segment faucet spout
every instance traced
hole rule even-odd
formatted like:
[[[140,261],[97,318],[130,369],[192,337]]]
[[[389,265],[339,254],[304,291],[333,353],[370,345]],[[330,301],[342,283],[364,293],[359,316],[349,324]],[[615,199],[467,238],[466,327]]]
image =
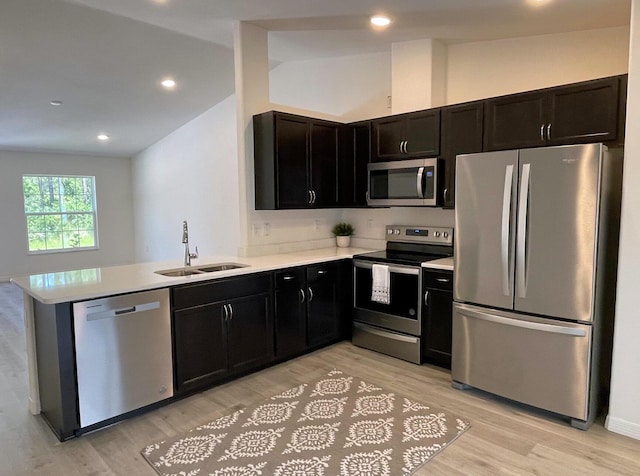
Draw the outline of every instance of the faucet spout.
[[[189,249],[188,229],[188,225],[186,219],[183,223],[183,227],[182,242],[185,245],[184,250],[184,266],[191,266],[191,259],[198,259],[198,252],[197,245],[195,253],[191,253]]]

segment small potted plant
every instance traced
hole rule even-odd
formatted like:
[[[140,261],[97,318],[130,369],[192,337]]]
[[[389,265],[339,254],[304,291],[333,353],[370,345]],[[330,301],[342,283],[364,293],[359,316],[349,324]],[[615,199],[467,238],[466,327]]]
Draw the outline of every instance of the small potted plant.
[[[336,237],[336,242],[338,247],[349,247],[351,237],[354,233],[354,229],[352,225],[348,223],[338,223],[333,227],[332,232]]]

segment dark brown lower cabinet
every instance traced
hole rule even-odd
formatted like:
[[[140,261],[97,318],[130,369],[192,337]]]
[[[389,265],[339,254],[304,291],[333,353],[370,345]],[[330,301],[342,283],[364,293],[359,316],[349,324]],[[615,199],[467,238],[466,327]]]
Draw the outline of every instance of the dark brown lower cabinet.
[[[306,339],[307,325],[305,309],[306,305],[305,282],[305,267],[300,267],[275,272],[275,357],[279,359],[301,354],[306,348]]]
[[[276,272],[275,279],[275,354],[277,359],[287,358],[317,347],[338,341],[345,338],[346,321],[350,320],[346,310],[350,293],[345,291],[350,288],[350,259],[288,269]]]
[[[225,378],[257,368],[270,362],[273,358],[273,340],[272,281],[270,272],[246,277],[194,284],[173,289],[174,370],[175,374],[176,393],[180,394],[208,387]]]
[[[423,316],[423,361],[431,363],[451,369],[452,329],[452,311],[453,295],[452,290],[453,272],[445,270],[441,271],[425,270],[423,274],[424,299]]]
[[[175,373],[176,385],[178,392],[211,384],[224,377],[228,374],[226,323],[223,318],[223,307],[221,303],[207,305],[175,311],[174,316]]]

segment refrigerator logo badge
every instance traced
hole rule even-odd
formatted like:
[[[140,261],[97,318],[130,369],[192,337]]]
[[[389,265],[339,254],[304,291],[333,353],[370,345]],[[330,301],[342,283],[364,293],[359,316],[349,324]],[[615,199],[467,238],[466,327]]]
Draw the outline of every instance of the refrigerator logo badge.
[[[562,162],[568,164],[572,164],[578,161],[580,159],[576,158],[566,158],[562,159]]]

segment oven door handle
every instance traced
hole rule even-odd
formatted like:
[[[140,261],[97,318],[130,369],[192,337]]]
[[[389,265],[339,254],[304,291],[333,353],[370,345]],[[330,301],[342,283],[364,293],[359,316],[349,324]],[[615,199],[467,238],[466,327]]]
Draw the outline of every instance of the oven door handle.
[[[358,329],[371,334],[378,335],[378,336],[403,342],[406,342],[415,344],[419,342],[419,338],[399,334],[378,329],[355,322],[354,321],[353,326]]]
[[[390,273],[402,274],[413,275],[420,275],[420,268],[409,267],[393,266],[388,266]],[[374,262],[354,261],[353,263],[354,267],[366,269],[372,269]],[[384,263],[376,263],[379,264],[386,264]]]

